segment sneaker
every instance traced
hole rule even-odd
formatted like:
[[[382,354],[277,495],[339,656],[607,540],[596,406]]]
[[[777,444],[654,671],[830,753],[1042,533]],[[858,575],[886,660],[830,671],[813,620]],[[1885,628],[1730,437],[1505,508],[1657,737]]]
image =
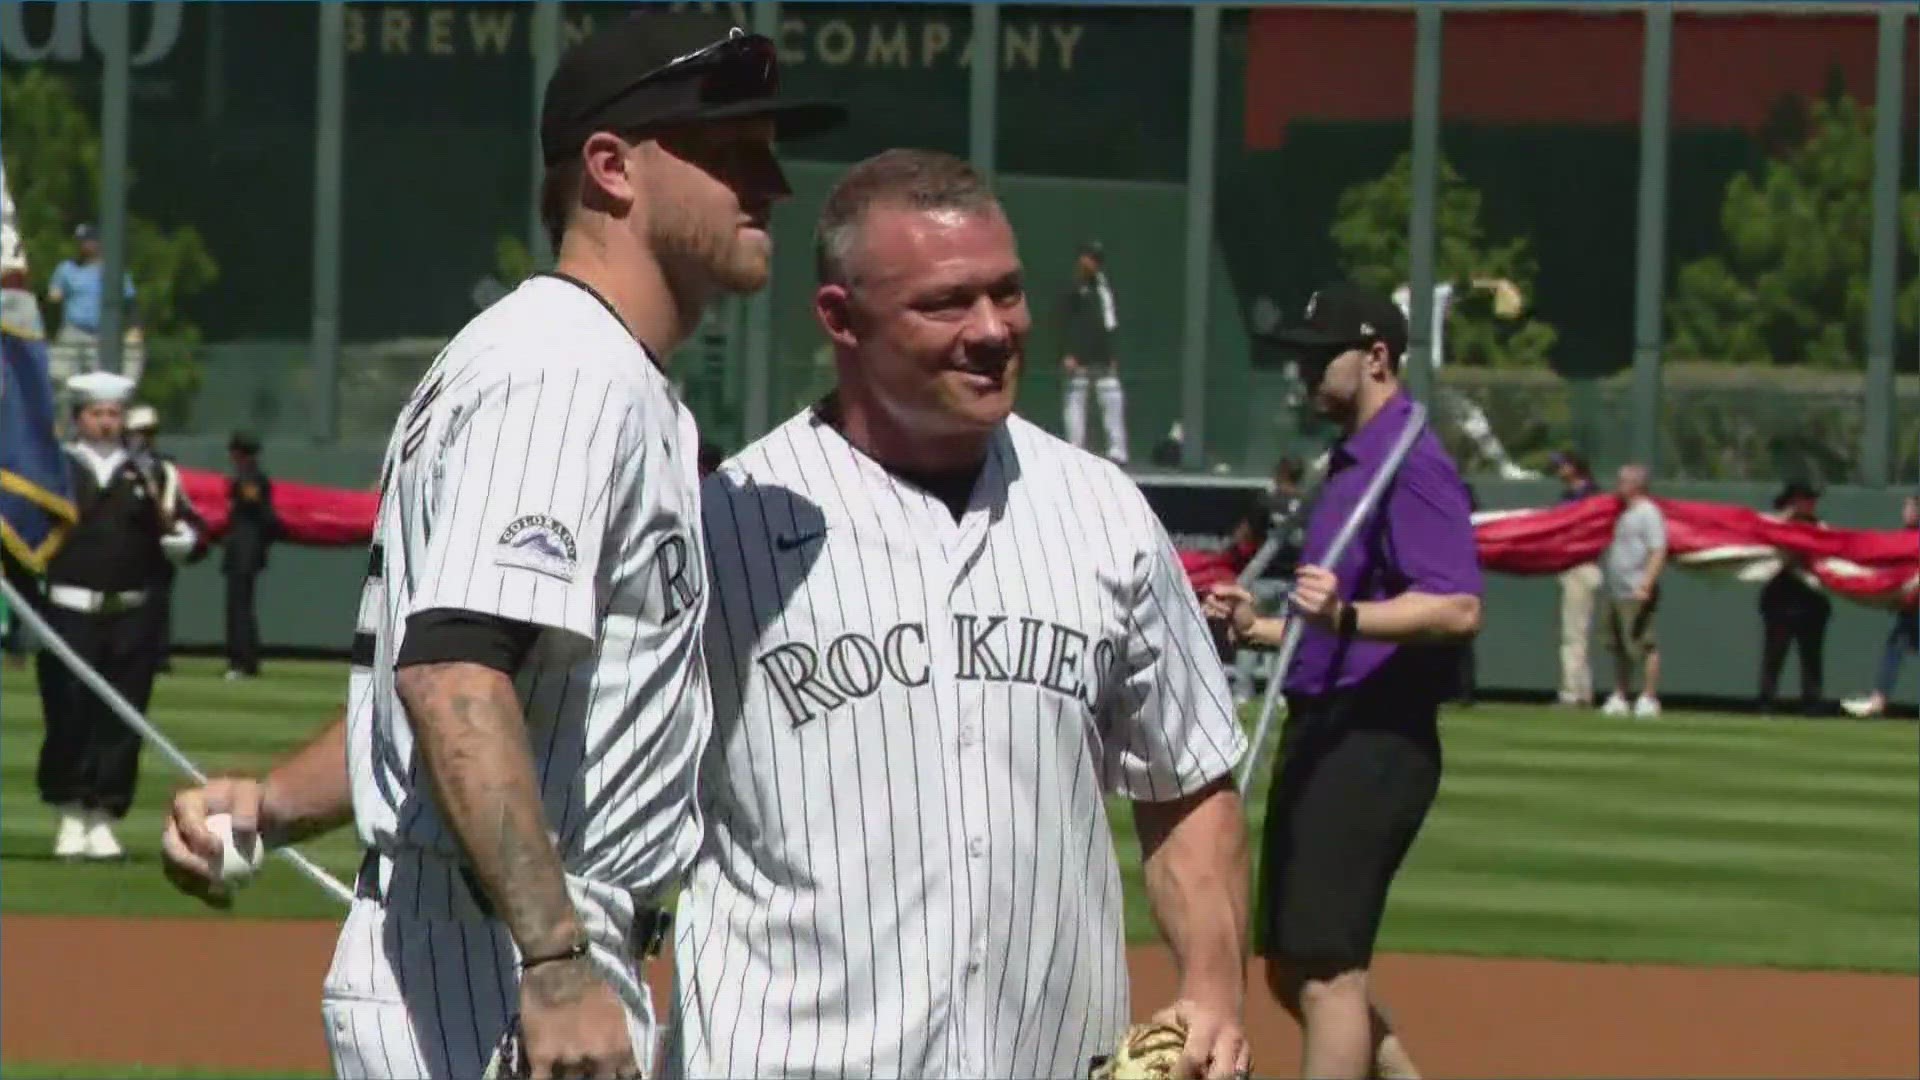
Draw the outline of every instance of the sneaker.
[[[1661,712],[1661,707],[1657,698],[1642,694],[1635,703],[1633,712],[1634,716],[1641,718],[1651,718],[1659,716]]]
[[[1856,718],[1870,718],[1884,715],[1885,703],[1869,695],[1843,700],[1842,709],[1849,715]]]
[[[94,860],[113,860],[122,858],[124,853],[111,827],[111,819],[104,813],[95,811],[90,814],[90,820],[86,827],[85,840],[85,857]]]
[[[1563,691],[1557,695],[1557,702],[1562,706],[1578,708],[1590,707],[1591,699],[1571,692]]]
[[[86,822],[78,808],[67,806],[58,807],[58,819],[54,850],[55,857],[63,859],[79,858],[86,854]]]
[[[1602,708],[1603,715],[1614,717],[1623,717],[1629,715],[1631,710],[1627,699],[1618,692],[1608,697]]]

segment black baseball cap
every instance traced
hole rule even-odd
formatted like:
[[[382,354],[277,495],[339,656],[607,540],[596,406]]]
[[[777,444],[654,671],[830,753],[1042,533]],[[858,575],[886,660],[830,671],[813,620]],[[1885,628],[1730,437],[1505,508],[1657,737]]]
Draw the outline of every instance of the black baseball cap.
[[[1279,326],[1259,335],[1279,347],[1267,356],[1256,350],[1256,362],[1283,363],[1291,359],[1368,346],[1377,341],[1385,343],[1396,364],[1407,348],[1408,330],[1404,313],[1389,297],[1370,288],[1349,282],[1328,286],[1314,293],[1305,307],[1303,322],[1289,326]]]
[[[781,139],[804,138],[835,126],[845,118],[845,108],[833,103],[778,100],[778,53],[772,40],[737,28],[721,17],[692,12],[645,9],[606,25],[565,51],[546,87],[539,127],[543,157],[550,166],[575,155],[593,133],[609,130],[633,139],[693,123],[734,119],[771,118]]]
[[[1779,510],[1794,502],[1802,500],[1818,500],[1821,494],[1818,488],[1805,479],[1795,479],[1787,482],[1777,495],[1773,503],[1774,509]]]

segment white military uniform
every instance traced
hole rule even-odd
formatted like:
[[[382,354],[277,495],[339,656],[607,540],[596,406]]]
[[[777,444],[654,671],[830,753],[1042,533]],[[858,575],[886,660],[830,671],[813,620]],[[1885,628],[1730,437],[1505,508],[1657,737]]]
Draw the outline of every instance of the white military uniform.
[[[701,801],[710,830],[679,907],[675,944],[677,991],[664,1068],[695,1076],[1085,1076],[1091,1057],[1111,1051],[1130,1016],[1121,884],[1103,796],[1167,801],[1229,774],[1245,746],[1215,649],[1165,532],[1121,470],[1016,418],[999,430],[961,521],[937,498],[887,472],[810,411],[787,422],[708,479],[703,498],[715,595],[706,644],[715,695],[715,739],[702,770]]]
[[[516,677],[549,828],[556,835],[570,890],[595,945],[593,955],[623,994],[642,1065],[652,1058],[652,1012],[635,960],[636,908],[678,880],[697,849],[701,828],[691,788],[710,729],[710,702],[698,638],[706,602],[704,550],[699,533],[696,426],[651,358],[598,296],[570,279],[545,274],[531,279],[467,325],[426,374],[391,436],[355,651],[348,721],[348,755],[357,832],[371,850],[324,989],[327,1032],[338,1076],[477,1078],[517,1004],[517,955],[504,925],[486,916],[483,897],[437,809],[395,686],[394,666],[411,614],[459,608],[535,624],[543,630]]]

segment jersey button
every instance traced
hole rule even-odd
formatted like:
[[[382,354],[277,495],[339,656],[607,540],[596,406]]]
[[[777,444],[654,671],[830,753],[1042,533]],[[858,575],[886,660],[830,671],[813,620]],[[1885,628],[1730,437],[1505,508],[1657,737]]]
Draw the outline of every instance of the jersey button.
[[[976,836],[969,839],[969,852],[975,857],[983,857],[985,850],[985,843],[983,838]]]

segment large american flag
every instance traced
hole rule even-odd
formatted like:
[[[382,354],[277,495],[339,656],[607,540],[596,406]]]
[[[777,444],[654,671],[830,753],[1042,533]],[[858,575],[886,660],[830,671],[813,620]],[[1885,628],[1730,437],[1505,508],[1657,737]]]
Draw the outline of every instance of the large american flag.
[[[1666,519],[1670,564],[1681,569],[1728,574],[1744,581],[1762,582],[1787,567],[1810,583],[1849,600],[1876,607],[1913,609],[1920,604],[1920,530],[1859,530],[1790,522],[1737,505],[1655,498]],[[1551,507],[1478,512],[1473,517],[1481,564],[1488,571],[1521,575],[1553,574],[1596,560],[1609,542],[1622,503],[1615,496],[1603,495]],[[1251,548],[1229,548],[1218,551],[1182,551],[1181,557],[1190,580],[1199,591],[1235,576],[1253,554]]]

